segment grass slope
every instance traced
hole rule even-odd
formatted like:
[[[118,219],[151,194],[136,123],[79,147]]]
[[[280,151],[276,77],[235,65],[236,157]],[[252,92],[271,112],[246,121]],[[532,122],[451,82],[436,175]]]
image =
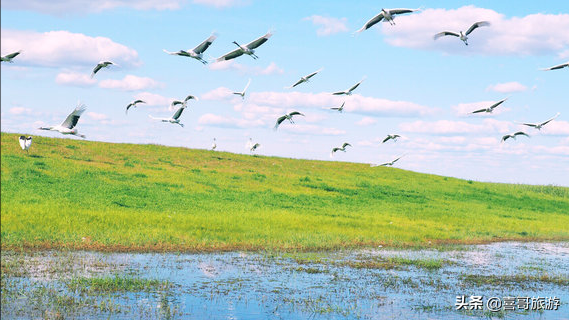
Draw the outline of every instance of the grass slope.
[[[282,250],[305,250],[332,249],[370,245],[421,246],[429,243],[463,243],[515,239],[524,240],[569,239],[569,187],[513,185],[474,182],[383,167],[371,168],[364,164],[300,160],[245,155],[151,145],[117,144],[36,136],[29,155],[18,146],[18,135],[1,133],[1,248],[13,249],[78,248],[101,250],[171,250],[192,251],[277,249]]]

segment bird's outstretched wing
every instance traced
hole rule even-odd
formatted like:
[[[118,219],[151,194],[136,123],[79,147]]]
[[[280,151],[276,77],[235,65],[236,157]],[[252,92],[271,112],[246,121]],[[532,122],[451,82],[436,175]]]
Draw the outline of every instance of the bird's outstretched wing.
[[[103,65],[99,64],[97,64],[93,70],[91,75],[91,79],[102,67],[103,69]]]
[[[184,102],[186,102],[192,99],[196,100],[197,102],[198,100],[198,98],[192,95],[188,95],[184,100]]]
[[[381,142],[384,143],[392,138],[389,136],[388,136]]]
[[[519,131],[515,133],[514,132],[513,136],[523,135],[529,137],[530,137],[529,135],[522,131]]]
[[[542,126],[548,123],[556,118],[561,114],[559,113],[558,112],[555,116],[549,119],[544,122],[543,121],[540,125]]]
[[[213,34],[197,46],[193,49],[191,50],[198,54],[200,54],[206,51],[216,38],[217,36],[214,32]]]
[[[381,21],[384,17],[384,16],[383,12],[381,12],[366,22],[363,27],[356,31],[356,33],[359,33],[364,31],[370,28],[374,25]]]
[[[298,115],[304,116],[305,115],[297,111],[292,111],[294,112],[289,113],[289,116]]]
[[[24,136],[20,136],[19,139],[19,143],[22,149],[24,150],[26,147],[26,137]]]
[[[243,55],[243,50],[240,48],[238,48],[234,50],[214,60],[217,62],[225,61],[233,59]]]
[[[175,113],[172,117],[173,119],[177,120],[181,115],[183,111],[186,107],[184,106],[182,107],[180,107]]]
[[[336,151],[343,149],[341,148],[336,147],[332,149],[332,153],[338,152]]]
[[[541,69],[545,71],[561,69],[565,67],[569,67],[569,62],[561,64],[558,65],[543,69]]]
[[[283,116],[279,117],[276,121],[276,123],[273,129],[276,130],[277,130],[279,126],[286,118],[286,116]]]
[[[251,79],[249,79],[247,84],[243,91],[243,93],[245,93],[249,86],[251,82]]]
[[[465,35],[468,35],[477,28],[480,27],[484,26],[488,26],[491,24],[487,21],[480,21],[475,23],[466,31]]]
[[[62,122],[61,126],[69,129],[73,129],[76,125],[79,119],[82,114],[86,109],[86,106],[83,104],[78,104],[78,105],[71,114],[68,115],[66,119]]]
[[[320,69],[310,74],[305,76],[306,79],[309,79],[320,72],[320,71],[324,70],[321,68]]]
[[[179,105],[184,105],[184,102],[178,100],[174,100],[173,102],[172,100],[171,107],[173,107]]]
[[[389,9],[388,12],[392,15],[408,13],[414,12],[419,10],[420,9],[416,9],[400,8],[397,8],[393,9]]]
[[[512,135],[508,134],[506,135],[504,135],[501,140],[502,143],[506,141],[507,139],[512,138]]]
[[[8,54],[1,58],[9,59],[8,60],[12,59],[17,56],[22,52],[20,51],[19,51],[12,53]]]
[[[346,91],[340,91],[332,93],[332,95],[341,95],[346,94]]]
[[[273,33],[269,32],[264,35],[252,41],[245,46],[246,47],[250,49],[254,49],[265,43],[272,35],[272,34]]]
[[[348,92],[350,92],[356,89],[364,80],[362,79],[361,81],[354,85],[349,89],[348,88]]]
[[[440,32],[434,35],[434,39],[436,40],[444,36],[451,36],[460,37],[460,34],[454,32],[448,31],[442,31],[444,32]]]
[[[295,87],[300,84],[306,81],[303,79],[299,79],[298,81],[289,87],[285,87],[288,89]]]
[[[471,114],[484,112],[486,111],[486,108],[481,109],[470,112],[473,113]]]
[[[503,99],[495,103],[491,106],[490,105],[490,109],[493,109],[497,107],[508,99],[509,98],[504,98],[506,99]]]
[[[352,145],[348,143],[344,143],[342,146],[342,148],[347,148],[345,147],[350,146]]]

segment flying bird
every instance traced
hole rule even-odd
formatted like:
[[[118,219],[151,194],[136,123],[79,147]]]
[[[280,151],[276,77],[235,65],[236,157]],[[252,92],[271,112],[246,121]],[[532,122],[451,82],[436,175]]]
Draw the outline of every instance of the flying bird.
[[[79,119],[82,114],[86,109],[86,107],[84,104],[78,103],[77,107],[73,111],[72,113],[68,115],[66,119],[58,126],[43,127],[37,128],[40,130],[46,130],[57,131],[63,134],[69,134],[81,137],[81,138],[85,138],[85,135],[79,134],[76,128],[75,128]]]
[[[518,123],[520,124],[532,127],[539,130],[545,125],[556,118],[560,115],[559,111],[555,116],[541,123],[536,124],[528,123]]]
[[[21,53],[21,49],[20,51],[14,52],[1,57],[1,61],[4,62],[14,63],[12,59],[19,55]]]
[[[380,164],[373,164],[369,165],[372,167],[383,166],[393,166],[395,162],[396,162],[404,156],[401,156],[397,158],[390,162],[388,162]]]
[[[183,111],[186,107],[186,105],[185,104],[178,108],[178,109],[171,118],[156,118],[149,115],[149,117],[155,120],[159,120],[163,122],[168,122],[173,124],[177,124],[181,126],[182,127],[184,127],[184,124],[180,123],[180,119],[179,119]]]
[[[203,54],[209,47],[213,42],[217,36],[214,32],[213,34],[193,49],[184,50],[180,50],[176,52],[170,52],[164,49],[163,51],[171,55],[175,55],[193,58],[203,63],[203,64],[207,64],[207,61],[203,59]]]
[[[294,124],[294,122],[292,118],[294,115],[298,115],[303,116],[305,115],[297,111],[293,111],[293,112],[284,115],[278,118],[274,127],[274,130],[277,130],[280,124],[284,121],[288,119],[290,123]]]
[[[490,24],[489,22],[485,21],[475,22],[464,34],[461,30],[459,33],[449,31],[445,31],[435,34],[434,39],[436,40],[444,36],[454,36],[459,38],[466,44],[464,45],[468,45],[468,35],[472,32],[479,27],[485,26],[489,26]]]
[[[258,143],[253,143],[253,142],[252,138],[250,138],[246,146],[250,151],[251,152],[253,152],[260,147],[260,144]]]
[[[391,139],[395,141],[397,141],[397,138],[401,137],[399,136],[401,135],[393,134],[388,134],[386,138],[381,142],[384,143]]]
[[[239,92],[233,92],[233,94],[238,95],[239,95],[244,99],[246,92],[246,91],[248,88],[251,82],[251,79],[249,79],[249,80],[243,91]]]
[[[126,108],[125,115],[128,112],[129,108],[133,107],[136,108],[136,105],[139,103],[147,103],[144,101],[139,99],[137,100],[136,100],[128,104]]]
[[[337,111],[341,113],[342,113],[344,108],[345,102],[345,100],[340,107],[333,107],[329,109]]]
[[[192,95],[188,95],[183,101],[177,100],[172,101],[171,104],[171,108],[173,108],[177,106],[181,106],[185,108],[187,106],[187,102],[192,99],[196,100],[196,101],[200,100],[198,98]]]
[[[213,141],[211,148],[211,150],[215,150],[217,147],[216,142],[216,138],[214,138]]]
[[[520,131],[510,134],[504,135],[501,140],[502,143],[506,141],[507,139],[512,138],[515,140],[517,135],[523,135],[529,137],[530,137],[529,135],[524,132]]]
[[[238,57],[244,54],[248,55],[255,59],[258,59],[258,57],[255,53],[255,49],[265,43],[272,35],[271,31],[262,36],[252,41],[244,46],[239,45],[236,41],[233,41],[234,44],[238,46],[238,48],[216,59],[216,62],[225,61],[233,59]]]
[[[26,151],[28,151],[32,143],[32,137],[30,136],[26,138],[25,136],[20,136],[19,139],[19,143],[22,149]]]
[[[395,25],[395,22],[393,20],[395,15],[414,12],[420,9],[407,9],[403,8],[393,9],[384,9],[382,8],[380,13],[375,16],[365,23],[363,27],[356,31],[356,33],[362,32],[368,29],[379,22],[384,19],[390,23],[391,25]]]
[[[284,87],[287,89],[289,89],[295,87],[300,84],[307,82],[309,82],[309,79],[316,75],[318,73],[322,70],[322,68],[318,70],[300,78],[298,81],[289,87]]]
[[[354,85],[352,87],[345,91],[340,91],[332,93],[334,95],[352,95],[352,91],[356,89],[365,79],[364,77],[361,81]]]
[[[501,100],[486,108],[479,109],[472,112],[470,113],[472,114],[485,112],[486,113],[492,113],[494,109],[507,100],[508,98]]]
[[[346,147],[349,146],[351,147],[351,144],[347,143],[343,143],[342,147],[336,147],[332,149],[331,154],[330,156],[333,157],[334,153],[338,151],[341,151],[346,152]]]
[[[111,65],[116,65],[116,64],[110,61],[102,61],[98,63],[93,70],[91,76],[92,79],[96,73],[103,68],[107,68]]]
[[[569,62],[567,62],[562,64],[561,64],[547,68],[541,69],[545,71],[561,69],[567,67],[569,67]]]

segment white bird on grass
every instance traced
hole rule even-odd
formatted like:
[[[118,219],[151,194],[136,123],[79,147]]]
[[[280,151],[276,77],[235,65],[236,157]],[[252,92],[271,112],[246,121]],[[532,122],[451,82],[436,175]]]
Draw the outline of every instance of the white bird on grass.
[[[173,124],[177,124],[181,126],[182,127],[184,127],[184,124],[180,123],[180,119],[179,119],[183,111],[186,107],[187,106],[183,105],[177,110],[171,118],[156,118],[150,115],[148,116],[151,118],[155,120],[159,120],[163,122],[168,122]]]
[[[388,162],[380,164],[373,164],[369,165],[372,167],[383,166],[393,166],[395,162],[396,162],[403,157],[403,155],[395,159],[390,162]]]
[[[345,102],[345,100],[340,107],[333,107],[329,109],[337,111],[341,113],[342,113],[344,108]]]
[[[497,102],[490,106],[491,107],[476,110],[470,113],[472,114],[485,112],[486,113],[492,113],[494,109],[507,100],[508,98],[501,100]]]
[[[284,121],[288,119],[290,123],[294,124],[294,122],[292,118],[294,115],[298,115],[303,116],[305,115],[297,111],[293,111],[278,118],[274,127],[274,130],[277,130],[280,124]]]
[[[14,63],[13,62],[12,60],[21,53],[21,49],[20,51],[14,52],[1,57],[1,61],[4,62]]]
[[[203,53],[206,51],[216,38],[217,36],[214,32],[213,34],[193,49],[186,50],[180,50],[176,52],[170,52],[164,49],[163,51],[171,55],[175,55],[193,58],[203,63],[204,65],[208,63],[203,58]]]
[[[386,138],[381,142],[384,143],[391,139],[395,141],[397,141],[397,138],[401,137],[399,136],[401,135],[393,134],[388,134]]]
[[[246,91],[248,88],[251,82],[251,79],[249,79],[249,80],[243,91],[239,92],[233,92],[233,94],[238,95],[242,97],[242,99],[244,99],[246,92]]]
[[[244,46],[239,45],[236,41],[233,41],[234,44],[238,46],[238,48],[220,57],[215,60],[217,62],[230,60],[238,57],[244,54],[248,55],[255,59],[258,59],[258,57],[255,53],[255,49],[263,44],[272,36],[272,32],[269,32],[262,36],[252,41]]]
[[[332,149],[331,154],[330,156],[333,157],[334,153],[338,151],[341,151],[346,152],[346,147],[349,146],[351,147],[351,144],[350,144],[346,142],[347,143],[343,143],[342,147],[336,147]]]
[[[489,26],[490,24],[489,22],[485,21],[475,22],[464,34],[461,30],[459,33],[449,31],[445,31],[435,34],[434,39],[436,40],[444,36],[454,36],[459,38],[466,44],[464,45],[468,45],[468,35],[472,32],[479,27],[485,26]]]
[[[43,127],[37,128],[40,130],[47,130],[60,132],[62,134],[69,134],[81,137],[81,138],[85,138],[85,135],[79,134],[75,127],[82,113],[86,110],[86,106],[84,104],[78,103],[77,107],[73,111],[72,113],[68,115],[66,119],[58,126]]]
[[[556,118],[560,115],[559,111],[555,116],[543,122],[537,124],[527,123],[518,123],[520,124],[532,127],[539,130],[545,125]]]
[[[32,142],[32,137],[30,136],[26,138],[25,136],[20,136],[19,139],[19,143],[22,149],[26,151],[28,151],[31,146]]]
[[[285,87],[285,89],[289,89],[295,87],[300,84],[307,82],[309,82],[309,79],[316,75],[318,73],[323,69],[321,67],[320,69],[314,72],[300,78],[297,82],[292,85],[288,87]]]
[[[522,131],[520,131],[510,134],[504,135],[501,140],[502,143],[506,141],[507,139],[512,138],[515,140],[516,140],[516,136],[520,135],[524,135],[525,136],[530,137],[529,135]]]
[[[345,91],[340,91],[332,93],[334,95],[352,95],[353,90],[354,90],[365,80],[365,76],[361,81],[354,85],[352,87]]]
[[[407,9],[403,8],[391,9],[384,9],[382,8],[380,13],[375,16],[366,22],[363,27],[356,31],[356,33],[362,32],[370,28],[382,20],[388,21],[391,25],[395,25],[394,18],[395,15],[414,12],[421,9]]]
[[[561,64],[547,68],[542,69],[543,71],[547,71],[561,69],[567,67],[569,67],[569,62],[568,62]]]
[[[103,68],[107,68],[111,65],[116,65],[116,64],[110,61],[102,61],[98,63],[93,70],[91,76],[92,79],[96,73]]]
[[[214,138],[213,141],[211,148],[211,150],[215,150],[217,147],[216,142],[216,138]]]
[[[125,115],[128,112],[129,108],[133,107],[136,108],[136,105],[139,103],[147,103],[144,101],[139,99],[137,100],[136,100],[128,104],[126,108]]]

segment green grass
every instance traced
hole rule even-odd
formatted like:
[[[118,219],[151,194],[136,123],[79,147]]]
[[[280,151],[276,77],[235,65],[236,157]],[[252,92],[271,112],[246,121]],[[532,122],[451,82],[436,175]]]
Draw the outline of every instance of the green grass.
[[[73,278],[66,283],[67,288],[73,291],[97,293],[104,292],[104,293],[115,292],[136,292],[162,290],[168,289],[171,285],[169,282],[152,279],[144,279],[129,277],[113,276],[115,277],[85,278]]]
[[[382,245],[415,247],[445,243],[469,243],[512,239],[521,240],[569,239],[569,188],[552,186],[535,186],[482,183],[382,167],[371,168],[366,164],[305,160],[245,155],[153,145],[116,144],[70,139],[56,139],[37,136],[28,155],[21,150],[17,141],[19,134],[1,134],[1,240],[3,249],[66,248],[74,249],[156,251],[273,250],[319,250]]]

